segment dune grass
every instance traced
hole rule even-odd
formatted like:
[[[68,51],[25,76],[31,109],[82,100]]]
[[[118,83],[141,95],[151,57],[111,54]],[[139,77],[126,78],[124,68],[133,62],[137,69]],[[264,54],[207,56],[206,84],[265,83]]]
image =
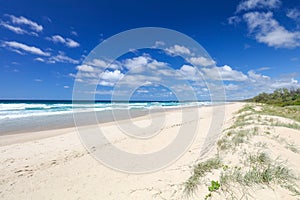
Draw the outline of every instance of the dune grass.
[[[289,169],[281,163],[272,160],[266,153],[262,152],[255,154],[250,154],[247,159],[247,164],[243,168],[239,167],[235,167],[232,169],[227,170],[221,173],[220,180],[221,185],[227,189],[234,183],[238,183],[242,187],[248,187],[259,184],[270,186],[273,184],[281,186],[283,188],[287,189],[295,195],[300,195],[299,191],[295,184],[295,180],[297,179],[290,169]]]
[[[197,188],[199,183],[200,178],[204,177],[207,173],[212,171],[212,170],[220,168],[222,166],[220,158],[217,156],[215,157],[210,159],[206,161],[199,163],[193,167],[193,173],[190,178],[186,181],[184,185],[185,187],[184,191],[188,194],[192,194]]]
[[[276,185],[288,190],[294,195],[300,195],[299,188],[294,182],[298,179],[284,163],[277,162],[277,160],[272,160],[267,153],[263,151],[259,151],[255,153],[248,153],[241,145],[253,146],[262,150],[268,147],[266,142],[253,143],[249,142],[253,136],[260,135],[272,138],[272,126],[278,126],[296,129],[300,129],[299,123],[284,123],[271,116],[276,116],[288,118],[296,121],[300,121],[300,107],[279,107],[270,105],[258,104],[248,104],[236,113],[235,121],[231,127],[223,131],[223,136],[217,142],[218,155],[213,158],[195,165],[191,176],[184,184],[185,188],[184,190],[188,195],[192,194],[197,190],[202,178],[215,169],[221,170],[219,180],[215,180],[214,183],[218,183],[218,193],[226,193],[230,194],[231,198],[235,198],[235,192],[240,189],[244,195],[240,199],[248,198],[246,193],[253,185],[264,185],[268,187],[272,187]],[[225,159],[222,163],[219,157],[221,155],[235,154],[243,149],[244,149],[239,164],[231,166]],[[300,153],[300,151],[297,146],[284,140],[281,144],[294,153]],[[210,191],[203,199],[211,199],[214,194],[214,190]],[[265,125],[265,128],[262,132],[261,125]],[[278,135],[276,140],[281,140]],[[212,183],[208,188],[213,187]],[[270,116],[268,119],[266,116]]]

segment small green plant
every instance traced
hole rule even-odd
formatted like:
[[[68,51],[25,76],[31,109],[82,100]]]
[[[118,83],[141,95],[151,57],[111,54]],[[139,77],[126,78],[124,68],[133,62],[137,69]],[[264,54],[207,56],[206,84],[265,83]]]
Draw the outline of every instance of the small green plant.
[[[212,192],[217,191],[220,187],[220,183],[217,181],[212,180],[211,183],[211,184],[208,188],[209,191]]]
[[[212,180],[211,183],[210,187],[209,185],[208,188],[209,192],[205,197],[204,199],[206,200],[211,197],[212,197],[212,193],[218,190],[221,186],[219,182],[217,181]]]

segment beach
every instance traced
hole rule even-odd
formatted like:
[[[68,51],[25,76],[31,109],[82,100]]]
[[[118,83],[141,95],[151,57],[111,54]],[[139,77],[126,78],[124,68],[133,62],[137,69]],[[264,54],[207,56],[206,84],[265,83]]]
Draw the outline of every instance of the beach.
[[[150,199],[155,198],[159,199],[169,195],[177,191],[176,187],[184,182],[190,174],[190,167],[195,163],[198,158],[201,144],[210,125],[212,107],[208,106],[199,108],[199,125],[198,129],[199,133],[192,145],[187,152],[174,163],[166,168],[153,173],[143,174],[130,174],[113,170],[103,165],[89,155],[82,144],[76,132],[75,128],[70,128],[29,133],[20,133],[13,135],[5,135],[0,137],[1,145],[0,149],[1,157],[1,199],[115,199]],[[153,151],[162,147],[172,137],[172,133],[176,132],[181,127],[176,125],[180,123],[179,110],[174,110],[166,114],[166,118],[168,127],[162,131],[158,139],[153,138],[153,140],[144,145],[137,145],[135,150],[134,142],[118,140],[114,143],[120,148],[131,147],[131,151]],[[230,104],[226,106],[226,116],[227,120],[236,111],[240,108],[242,104],[239,103],[235,104]],[[109,130],[114,130],[115,126],[113,122],[102,125]],[[135,118],[134,121],[142,123],[146,116]],[[82,130],[91,128],[93,124],[82,128]]]
[[[189,148],[174,162],[162,169],[147,173],[136,174],[117,171],[104,165],[93,157],[84,147],[77,132],[76,128],[68,128],[28,133],[21,133],[10,135],[2,135],[0,139],[1,143],[0,152],[1,179],[0,199],[203,199],[208,192],[207,187],[212,179],[215,180],[222,171],[222,167],[211,171],[202,179],[193,194],[188,194],[186,190],[187,182],[193,174],[193,168],[198,163],[204,162],[208,159],[213,158],[220,149],[220,143],[212,139],[212,148],[200,157],[201,150],[211,124],[213,106],[206,106],[192,109],[199,109],[199,120],[196,137]],[[181,123],[180,110],[172,110],[165,113],[166,118],[165,127],[159,134],[144,143],[136,140],[132,141],[126,137],[115,135],[109,138],[113,145],[130,152],[143,153],[156,151],[170,142],[181,126],[191,126],[187,123]],[[275,186],[276,192],[270,187],[256,187],[252,191],[253,195],[257,192],[259,196],[252,196],[252,199],[298,199],[290,195],[287,191]],[[225,105],[225,114],[222,129],[229,130],[235,123],[238,111],[242,109],[245,103],[231,103]],[[297,168],[300,161],[296,153],[291,152],[286,155],[286,151],[272,141],[271,151],[276,156],[284,156],[291,159],[290,167],[296,169],[296,173],[300,174]],[[295,143],[299,142],[299,131],[280,128],[274,128],[275,133],[281,134],[282,137],[290,137]],[[239,156],[225,150],[219,152],[224,163],[229,166],[239,162]],[[118,132],[115,122],[102,123],[101,128],[114,133]],[[141,125],[149,123],[146,115],[132,119],[134,123]],[[230,199],[223,193],[215,192],[211,199]],[[81,131],[94,129],[96,125],[89,125],[80,127]],[[256,143],[265,141],[261,138],[255,138]],[[257,149],[250,149],[249,152],[255,151]],[[217,138],[222,138],[225,132]],[[158,113],[153,117],[159,117]]]

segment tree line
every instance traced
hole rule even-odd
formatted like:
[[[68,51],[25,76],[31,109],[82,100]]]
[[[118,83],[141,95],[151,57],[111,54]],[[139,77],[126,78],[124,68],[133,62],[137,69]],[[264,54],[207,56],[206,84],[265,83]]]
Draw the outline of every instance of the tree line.
[[[260,103],[264,103],[279,106],[285,106],[296,105],[300,105],[300,88],[296,89],[292,89],[280,88],[282,89],[277,89],[272,93],[262,93],[248,100],[248,101]]]

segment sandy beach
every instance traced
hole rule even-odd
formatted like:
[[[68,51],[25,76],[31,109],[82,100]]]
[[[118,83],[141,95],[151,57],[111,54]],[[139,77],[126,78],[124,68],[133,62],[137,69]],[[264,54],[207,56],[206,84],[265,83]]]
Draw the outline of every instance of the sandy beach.
[[[135,199],[170,198],[190,175],[190,168],[196,161],[199,156],[199,149],[206,132],[210,125],[212,107],[203,107],[199,109],[200,117],[198,134],[196,139],[188,151],[178,160],[170,166],[160,171],[153,173],[138,175],[128,174],[116,171],[106,167],[101,164],[88,154],[81,143],[77,134],[75,128],[64,129],[4,136],[0,138],[1,144],[1,188],[0,193],[1,199]],[[134,146],[134,141],[120,140],[116,141],[115,145],[120,148],[126,148],[130,147],[132,151],[154,151],[165,145],[168,141],[174,137],[172,133],[177,132],[181,125],[177,126],[181,120],[179,117],[180,111],[172,111],[167,114],[166,121],[166,128],[155,138],[143,145],[138,145]],[[238,110],[242,104],[231,104],[226,107],[226,120],[230,119],[232,113]],[[118,131],[113,123],[106,123],[101,127],[114,131]],[[148,121],[143,117],[133,119],[138,123],[142,124]],[[87,126],[83,129],[88,129],[93,126]]]
[[[71,128],[13,135],[1,136],[0,159],[1,166],[0,179],[0,199],[203,199],[207,193],[207,185],[221,173],[222,169],[213,170],[200,181],[194,194],[186,194],[185,189],[187,180],[191,177],[194,165],[215,156],[220,147],[219,142],[214,141],[214,148],[199,160],[199,153],[211,123],[212,116],[211,111],[213,107],[199,107],[199,120],[197,136],[187,152],[169,166],[156,172],[141,174],[131,174],[117,171],[105,166],[93,158],[84,148],[77,133],[75,128]],[[138,153],[155,151],[168,143],[181,126],[189,126],[189,124],[180,124],[180,110],[167,111],[165,128],[156,136],[144,144],[139,141],[131,141],[127,138],[110,138],[114,145],[121,149]],[[281,146],[271,139],[267,140],[258,134],[251,143],[268,143],[268,152],[274,157],[278,156],[289,161],[289,165],[299,176],[300,172],[298,167],[300,163],[299,155]],[[251,191],[251,199],[297,199],[297,196],[291,196],[290,192],[277,186],[271,187],[256,186]],[[238,112],[246,104],[242,103],[233,103],[225,106],[225,117],[223,125],[224,134],[233,126]],[[274,127],[269,131],[298,145],[300,140],[300,131],[283,127]],[[226,165],[239,163],[239,154],[229,153],[226,149],[218,153]],[[118,132],[115,123],[111,122],[100,125],[105,129],[112,132]],[[215,193],[210,199],[227,199],[226,193]],[[135,123],[142,125],[147,122],[146,116],[133,119]],[[259,145],[254,148],[248,147],[250,152],[256,151]],[[93,125],[80,128],[86,130],[93,128]]]

